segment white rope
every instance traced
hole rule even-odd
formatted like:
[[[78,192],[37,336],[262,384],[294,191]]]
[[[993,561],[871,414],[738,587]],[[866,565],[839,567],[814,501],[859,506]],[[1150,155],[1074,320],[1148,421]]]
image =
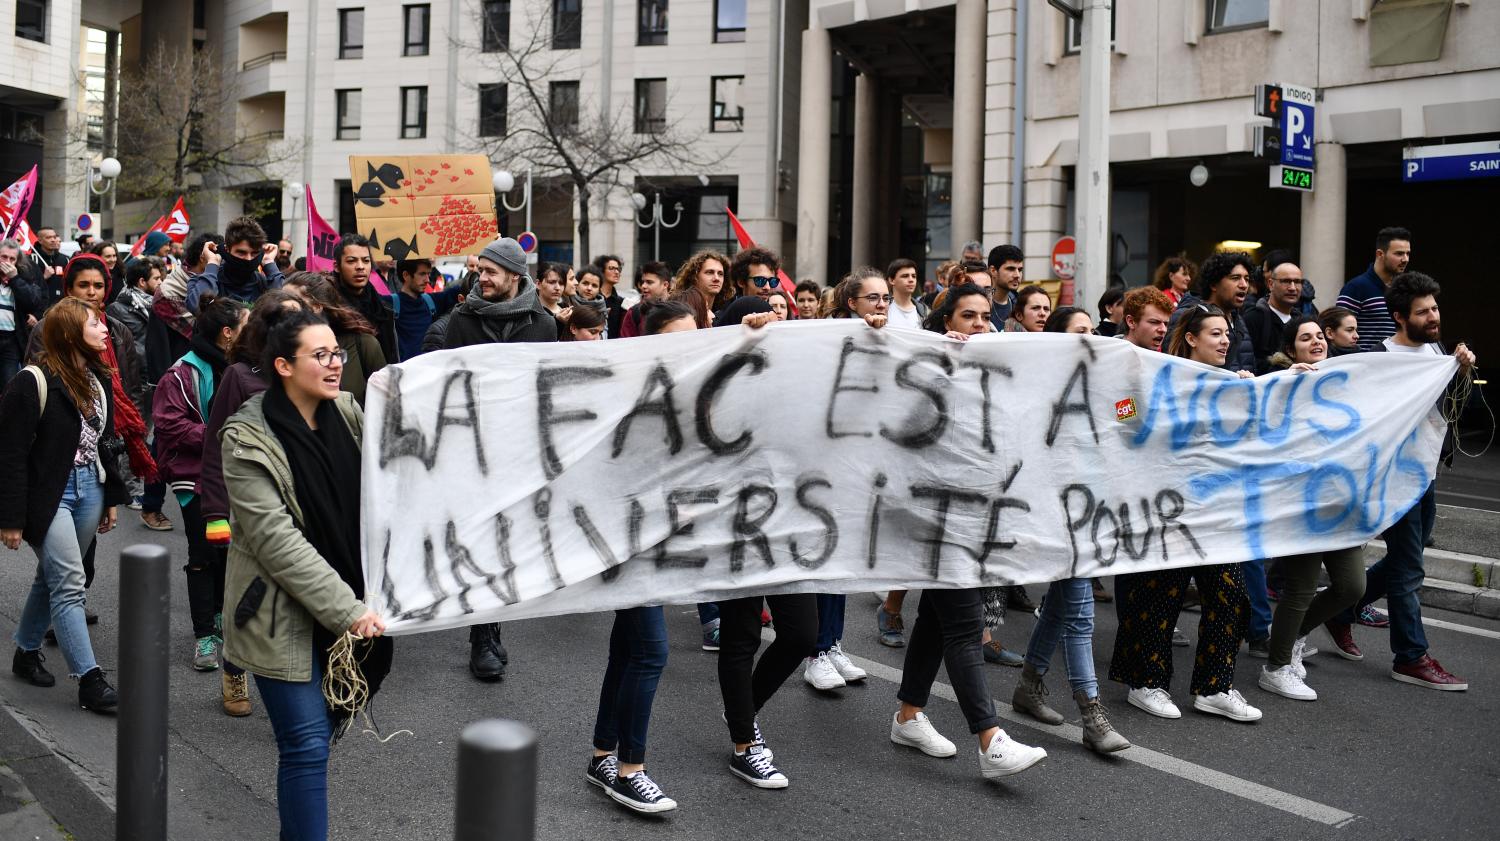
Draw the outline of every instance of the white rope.
[[[370,693],[368,684],[362,674],[361,664],[368,647],[361,653],[358,645],[366,640],[346,631],[330,648],[327,668],[321,684],[322,692],[330,708],[348,713],[348,718],[342,729],[348,730],[356,716],[362,717],[366,726],[361,732],[372,735],[383,744],[403,733],[414,735],[410,729],[400,729],[382,738],[368,712]]]

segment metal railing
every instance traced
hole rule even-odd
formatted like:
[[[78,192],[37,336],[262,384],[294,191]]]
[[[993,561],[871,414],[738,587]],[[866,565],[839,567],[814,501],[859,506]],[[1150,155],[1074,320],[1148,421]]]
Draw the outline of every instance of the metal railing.
[[[242,70],[247,71],[259,67],[267,65],[275,61],[284,61],[287,57],[287,53],[283,50],[277,50],[245,61],[242,65]]]

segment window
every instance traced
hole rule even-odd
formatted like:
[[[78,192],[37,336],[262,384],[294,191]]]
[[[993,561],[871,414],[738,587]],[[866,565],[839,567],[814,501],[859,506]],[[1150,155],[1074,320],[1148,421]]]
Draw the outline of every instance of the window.
[[[336,139],[343,140],[356,140],[360,138],[361,104],[361,89],[356,89],[335,90],[336,98]]]
[[[507,132],[507,106],[508,92],[507,85],[503,83],[479,84],[479,136],[492,137],[504,136]]]
[[[483,4],[483,18],[482,51],[487,52],[505,51],[507,49],[510,26],[511,0],[486,0]]]
[[[47,0],[16,0],[16,22],[15,37],[41,42],[46,42],[46,26],[48,14],[48,5]]]
[[[1207,31],[1215,32],[1266,26],[1269,21],[1269,0],[1207,0]]]
[[[402,139],[414,139],[426,137],[427,123],[427,87],[401,87],[402,121],[400,135]]]
[[[357,59],[362,58],[363,40],[364,8],[339,9],[339,59]]]
[[[1082,42],[1082,33],[1078,21],[1070,16],[1066,16],[1066,53],[1076,53],[1081,50]],[[1111,50],[1113,50],[1115,39],[1115,18],[1113,10],[1111,10],[1110,40]]]
[[[581,0],[552,0],[552,49],[576,49],[580,47],[581,40]]]
[[[549,114],[552,126],[558,131],[565,132],[576,130],[579,119],[579,81],[563,81],[549,83]]]
[[[666,119],[666,79],[638,79],[635,83],[635,124],[634,129],[636,134],[660,133],[665,129]]]
[[[638,45],[666,45],[668,29],[668,0],[638,0]]]
[[[715,26],[714,43],[744,42],[747,16],[746,11],[747,4],[746,0],[715,0]]]
[[[403,56],[425,56],[429,54],[430,31],[430,5],[408,5],[403,7],[403,14],[405,30]]]
[[[743,76],[722,76],[711,78],[712,106],[710,128],[711,132],[743,132],[744,109],[742,103]]]

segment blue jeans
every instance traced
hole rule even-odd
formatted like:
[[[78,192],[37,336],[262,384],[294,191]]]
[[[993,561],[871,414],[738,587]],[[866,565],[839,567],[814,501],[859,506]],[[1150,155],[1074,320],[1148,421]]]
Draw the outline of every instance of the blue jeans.
[[[1241,565],[1249,600],[1250,612],[1248,620],[1247,640],[1263,640],[1269,638],[1273,616],[1267,591],[1267,578],[1264,560],[1243,561]]]
[[[1047,673],[1052,655],[1061,640],[1064,644],[1064,657],[1070,685],[1074,691],[1083,691],[1088,698],[1098,697],[1098,685],[1095,673],[1092,646],[1094,626],[1094,600],[1091,580],[1084,578],[1071,578],[1052,582],[1041,603],[1041,615],[1031,634],[1025,658],[1040,675]]]
[[[1429,485],[1421,499],[1385,532],[1387,551],[1385,556],[1366,571],[1366,591],[1356,606],[1339,617],[1337,621],[1347,624],[1354,622],[1359,609],[1382,598],[1386,598],[1390,622],[1390,642],[1395,664],[1405,664],[1419,659],[1427,653],[1428,645],[1422,621],[1418,592],[1425,577],[1423,553],[1426,541],[1431,534],[1435,520],[1436,506],[1434,485]]]
[[[39,650],[49,624],[53,627],[72,676],[82,676],[97,667],[85,620],[85,578],[83,554],[95,535],[103,513],[103,489],[95,465],[73,467],[58,508],[41,544],[32,546],[39,559],[38,568],[14,637],[16,643],[23,651]]]
[[[594,734],[594,748],[605,751],[616,750],[619,762],[633,764],[644,763],[649,722],[655,694],[668,657],[668,648],[663,607],[652,606],[617,610],[610,640],[609,659],[601,690]]]
[[[281,826],[280,841],[326,841],[328,824],[327,773],[333,727],[321,689],[322,656],[313,651],[311,680],[304,682],[285,681],[256,675],[255,680],[265,709],[274,731],[279,753],[277,776],[277,803]]]
[[[844,630],[845,610],[847,598],[845,595],[833,595],[820,594],[817,596],[818,624],[817,653],[829,651],[835,643],[841,641]]]
[[[20,341],[14,331],[0,331],[0,389],[4,388],[12,378],[18,374],[22,366],[22,353]]]

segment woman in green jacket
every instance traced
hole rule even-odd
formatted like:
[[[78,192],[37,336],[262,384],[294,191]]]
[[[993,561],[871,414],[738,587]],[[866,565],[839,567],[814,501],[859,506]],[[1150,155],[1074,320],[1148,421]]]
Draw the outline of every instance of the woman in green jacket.
[[[268,336],[261,369],[272,375],[269,390],[248,400],[221,430],[224,475],[235,539],[228,558],[225,602],[234,604],[233,620],[226,629],[226,657],[253,674],[279,745],[278,800],[282,838],[319,841],[327,836],[327,767],[330,744],[361,703],[325,698],[322,677],[329,672],[330,651],[346,653],[351,643],[362,648],[334,671],[335,682],[358,684],[361,677],[372,696],[389,670],[392,649],[381,617],[365,605],[359,547],[360,447],[362,415],[352,396],[339,390],[346,355],[326,322],[314,313],[299,313],[280,321]],[[348,675],[350,659],[361,675]]]

